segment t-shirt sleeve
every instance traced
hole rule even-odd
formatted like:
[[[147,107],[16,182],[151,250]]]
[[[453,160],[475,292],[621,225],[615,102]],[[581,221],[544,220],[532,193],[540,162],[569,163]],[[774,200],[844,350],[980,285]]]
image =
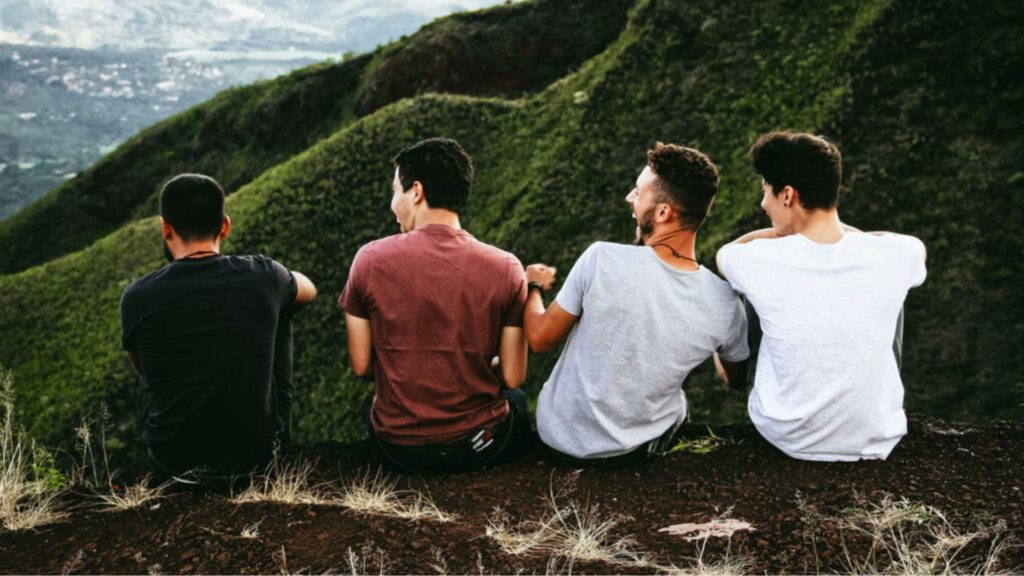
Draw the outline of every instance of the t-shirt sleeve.
[[[519,260],[513,257],[509,267],[509,283],[510,293],[509,304],[506,308],[502,324],[503,326],[512,327],[523,327],[523,315],[528,293],[525,272],[522,265]]]
[[[722,247],[719,251],[716,258],[721,275],[727,280],[734,290],[740,293],[746,293],[746,288],[743,279],[743,269],[742,262],[746,246],[741,244],[729,244]]]
[[[910,272],[908,287],[911,288],[917,287],[923,284],[927,276],[926,261],[926,249],[924,243],[918,238],[911,236],[903,236],[906,240],[909,261],[908,268]]]
[[[345,286],[338,300],[338,306],[346,313],[365,319],[370,319],[369,308],[366,298],[367,264],[367,257],[363,248],[356,255],[350,267],[348,278]]]
[[[750,355],[748,344],[748,329],[745,309],[739,297],[733,296],[734,305],[733,316],[726,339],[717,351],[721,359],[728,362],[739,362],[748,359]]]
[[[298,289],[296,280],[291,271],[281,264],[274,260],[268,259],[272,273],[273,279],[273,285],[279,306],[283,309],[295,304]]]
[[[562,288],[556,297],[558,303],[568,313],[578,317],[582,315],[584,299],[592,283],[596,268],[598,244],[593,244],[580,256],[567,276]]]

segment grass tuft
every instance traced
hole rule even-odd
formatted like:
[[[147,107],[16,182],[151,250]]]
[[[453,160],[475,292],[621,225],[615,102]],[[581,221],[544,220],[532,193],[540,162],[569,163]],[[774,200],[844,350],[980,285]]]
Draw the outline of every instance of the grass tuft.
[[[170,483],[164,483],[151,488],[151,477],[147,475],[136,484],[123,487],[112,485],[109,493],[100,494],[96,495],[105,511],[123,511],[138,508],[162,498]]]
[[[847,510],[843,516],[834,520],[840,528],[846,566],[849,572],[883,574],[991,574],[1016,572],[1021,567],[1001,567],[1001,558],[1006,551],[1016,545],[1013,536],[1007,534],[1006,523],[1001,521],[970,531],[963,531],[952,524],[941,511],[933,507],[886,495],[881,502]],[[856,557],[850,548],[856,548],[855,544],[867,544],[867,551],[862,558]]]
[[[300,461],[290,464],[284,464],[276,460],[270,464],[266,473],[258,477],[243,491],[230,499],[235,503],[277,502],[286,504],[329,505],[334,503],[330,495],[330,485],[312,483],[310,477],[316,466],[316,461]]]
[[[379,470],[372,476],[369,471],[354,479],[343,488],[337,498],[336,503],[356,512],[389,516],[411,520],[430,520],[443,523],[451,522],[456,516],[440,509],[429,496],[417,491],[396,489],[397,483]]]
[[[31,529],[65,519],[66,513],[57,510],[57,499],[61,491],[48,488],[45,479],[38,477],[34,465],[34,446],[26,447],[14,431],[13,375],[0,366],[0,405],[3,409],[3,418],[0,422],[0,524],[8,530],[14,531]]]

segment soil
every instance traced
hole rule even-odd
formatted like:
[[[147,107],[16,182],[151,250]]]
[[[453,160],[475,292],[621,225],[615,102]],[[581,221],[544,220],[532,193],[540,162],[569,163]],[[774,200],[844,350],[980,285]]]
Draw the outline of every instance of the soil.
[[[860,571],[871,540],[834,519],[890,498],[935,507],[961,532],[992,526],[1012,543],[992,569],[1015,571],[1024,567],[1024,482],[1024,422],[996,422],[982,425],[945,422],[925,417],[911,417],[909,434],[885,461],[818,463],[791,460],[768,444],[748,425],[714,430],[727,441],[710,453],[676,452],[634,469],[578,471],[537,454],[496,468],[449,476],[411,477],[392,474],[401,487],[428,493],[442,510],[458,515],[454,521],[410,520],[359,513],[337,506],[264,503],[236,504],[217,492],[180,492],[166,495],[157,506],[119,512],[100,511],[86,494],[69,495],[64,503],[74,509],[67,520],[31,531],[0,533],[0,571],[7,573],[350,573],[354,570],[369,573],[653,573],[666,566],[689,567],[697,557],[710,564],[724,557],[749,559],[746,573],[827,573]],[[653,560],[650,566],[573,561],[540,551],[517,556],[506,554],[485,531],[498,506],[513,521],[540,519],[552,511],[548,500],[554,492],[562,505],[574,502],[600,519],[616,519],[607,539],[634,538],[634,549]],[[297,456],[318,461],[315,475],[321,480],[351,479],[376,468],[362,443],[305,447]],[[682,523],[704,523],[717,517],[749,522],[754,530],[692,541],[659,529]],[[983,538],[959,555],[961,561],[986,552],[993,539]],[[708,434],[702,427],[688,426],[684,434],[692,439]],[[244,527],[259,523],[255,538],[241,537]]]

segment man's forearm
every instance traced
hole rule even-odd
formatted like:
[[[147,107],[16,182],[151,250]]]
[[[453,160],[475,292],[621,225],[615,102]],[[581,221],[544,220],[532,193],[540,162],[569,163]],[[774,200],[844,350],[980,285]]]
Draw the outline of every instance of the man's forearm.
[[[534,333],[540,325],[545,311],[545,307],[541,293],[537,290],[530,290],[528,294],[524,310],[524,326],[528,341],[530,340]]]
[[[773,239],[779,237],[773,228],[763,228],[765,229],[756,230],[745,234],[733,241],[732,244],[744,244],[757,239]]]

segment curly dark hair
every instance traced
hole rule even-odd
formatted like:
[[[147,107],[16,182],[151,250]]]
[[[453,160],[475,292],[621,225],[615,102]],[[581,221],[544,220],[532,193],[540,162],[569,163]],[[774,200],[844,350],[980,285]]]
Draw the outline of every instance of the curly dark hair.
[[[750,155],[754,169],[772,188],[773,194],[779,194],[787,184],[798,192],[799,203],[807,210],[835,208],[838,204],[842,167],[842,159],[838,148],[824,137],[810,134],[784,131],[767,133],[761,136],[750,149]]]
[[[684,229],[698,230],[706,219],[719,187],[719,169],[706,155],[698,150],[677,145],[656,142],[655,146],[647,152],[647,163],[658,177],[657,184],[663,201],[670,203],[678,214],[678,220]]]
[[[408,190],[416,180],[421,183],[428,206],[432,208],[440,208],[459,213],[463,210],[467,202],[474,173],[472,161],[463,148],[454,140],[446,138],[429,138],[404,148],[393,158],[403,190]]]

